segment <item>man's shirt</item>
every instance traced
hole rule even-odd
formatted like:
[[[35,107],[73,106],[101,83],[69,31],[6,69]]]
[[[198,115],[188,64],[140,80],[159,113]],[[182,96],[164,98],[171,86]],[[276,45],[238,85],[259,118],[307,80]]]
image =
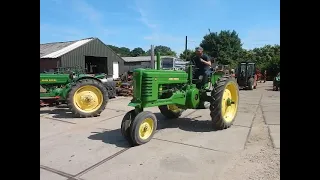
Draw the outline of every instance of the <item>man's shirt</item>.
[[[210,61],[210,59],[208,55],[204,54],[200,55],[202,56],[196,56],[193,60],[197,68],[198,66],[199,70],[205,70],[210,69],[210,66],[207,65],[200,61],[202,60],[199,59],[202,59],[208,62]]]

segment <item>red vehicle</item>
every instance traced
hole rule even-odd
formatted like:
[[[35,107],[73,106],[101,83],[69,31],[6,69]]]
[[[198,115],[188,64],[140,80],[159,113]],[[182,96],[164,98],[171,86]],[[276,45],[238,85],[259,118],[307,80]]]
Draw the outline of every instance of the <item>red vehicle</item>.
[[[259,81],[261,81],[262,75],[260,70],[258,69],[256,69],[257,81],[261,80]]]

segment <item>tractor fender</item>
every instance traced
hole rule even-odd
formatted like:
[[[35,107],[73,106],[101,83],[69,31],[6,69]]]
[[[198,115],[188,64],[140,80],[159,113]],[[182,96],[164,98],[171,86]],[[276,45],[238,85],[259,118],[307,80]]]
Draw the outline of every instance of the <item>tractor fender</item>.
[[[78,79],[77,80],[77,81],[85,79],[91,79],[96,80],[102,83],[103,83],[101,80],[101,79],[91,76],[85,76],[83,77],[82,77]]]
[[[92,79],[97,81],[103,83],[101,80],[101,79],[91,76],[84,76],[79,78],[75,81],[73,81],[75,82],[68,85],[68,86],[63,93],[63,97],[66,98],[71,90],[71,87],[77,83],[79,81],[85,79]]]

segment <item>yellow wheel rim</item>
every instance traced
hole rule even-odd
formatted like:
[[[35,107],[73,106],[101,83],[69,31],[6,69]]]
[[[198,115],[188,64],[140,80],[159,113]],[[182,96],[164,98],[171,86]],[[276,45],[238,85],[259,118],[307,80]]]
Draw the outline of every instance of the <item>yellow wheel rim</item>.
[[[139,137],[144,140],[148,139],[151,135],[153,133],[154,127],[154,123],[152,119],[150,118],[146,118],[141,124],[139,128]]]
[[[168,109],[174,112],[179,112],[181,109],[177,106],[173,104],[169,105],[167,105]]]
[[[80,87],[74,94],[73,99],[75,105],[78,110],[83,112],[86,113],[91,113],[99,109],[101,106],[103,102],[103,94],[101,91],[101,90],[94,86],[88,85]]]
[[[229,123],[234,119],[237,112],[238,106],[238,98],[239,100],[238,94],[238,90],[237,85],[233,82],[231,82],[227,84],[225,89],[223,93],[222,102],[222,110],[221,108],[222,115],[223,119],[224,117],[225,122]]]

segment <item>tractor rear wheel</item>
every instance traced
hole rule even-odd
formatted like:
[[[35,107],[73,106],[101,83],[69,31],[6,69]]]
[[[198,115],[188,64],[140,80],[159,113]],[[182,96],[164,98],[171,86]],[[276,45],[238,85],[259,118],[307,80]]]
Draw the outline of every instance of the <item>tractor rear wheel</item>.
[[[144,111],[136,115],[129,128],[131,133],[130,133],[133,145],[133,146],[140,145],[144,144],[150,141],[155,133],[157,129],[157,119],[155,115],[152,112]]]
[[[231,77],[227,75],[222,77],[214,84],[214,87],[211,93],[212,101],[211,99],[210,108],[210,115],[212,119],[214,129],[220,130],[228,128],[232,125],[235,119],[237,113],[239,100],[239,89],[237,83],[234,78]]]
[[[248,90],[253,90],[254,88],[254,79],[252,78],[251,77],[248,81]]]
[[[159,106],[159,109],[162,115],[164,115],[166,118],[171,119],[179,118],[182,114],[182,113],[184,110],[185,109],[180,109],[180,108],[173,104],[169,105],[167,105]]]
[[[186,109],[182,109],[177,106],[173,104],[169,105],[165,105],[159,106],[159,109],[162,115],[169,119],[172,119],[179,118],[185,110]],[[163,98],[167,98],[171,97],[171,94],[170,93],[166,93],[161,96],[162,100]]]
[[[116,82],[112,81],[106,83],[106,87],[108,92],[108,96],[111,100],[111,98],[115,98],[116,96]]]
[[[108,101],[108,93],[106,89],[102,83],[96,80],[92,79],[83,79],[76,82],[76,83],[71,89],[69,93],[67,98],[67,102],[68,106],[72,112],[76,117],[95,117],[99,115],[105,108]]]

